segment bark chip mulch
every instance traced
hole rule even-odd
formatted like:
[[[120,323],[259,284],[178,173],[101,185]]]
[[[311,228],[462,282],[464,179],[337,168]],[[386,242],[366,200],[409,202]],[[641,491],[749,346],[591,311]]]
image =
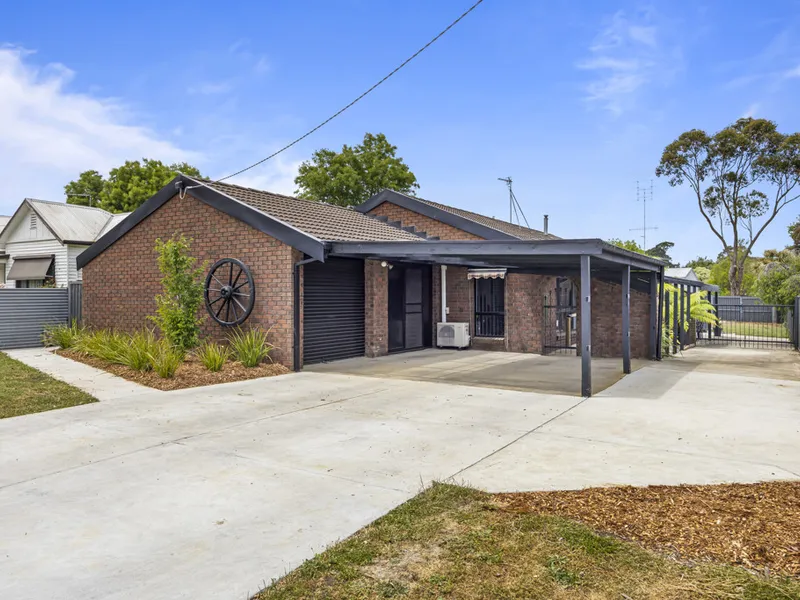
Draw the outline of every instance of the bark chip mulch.
[[[219,372],[209,372],[198,359],[190,354],[184,363],[180,365],[172,378],[162,378],[152,371],[144,372],[137,371],[125,366],[115,364],[72,350],[59,350],[57,354],[103,370],[128,380],[153,388],[166,391],[274,376],[288,373],[289,369],[278,363],[263,363],[257,367],[249,368],[238,362],[227,362]]]
[[[591,488],[587,490],[497,494],[495,503],[504,510],[557,515],[578,520],[597,530],[635,541],[651,549],[668,552],[683,560],[716,560],[759,571],[800,577],[800,480],[751,484],[735,484],[696,486],[671,486]]]

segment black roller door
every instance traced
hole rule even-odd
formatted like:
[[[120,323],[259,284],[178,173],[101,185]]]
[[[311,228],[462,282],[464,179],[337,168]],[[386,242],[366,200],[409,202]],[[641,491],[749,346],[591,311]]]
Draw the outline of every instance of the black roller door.
[[[344,259],[329,259],[324,263],[310,263],[304,266],[303,297],[303,363],[310,364],[361,356],[365,355],[364,261]]]

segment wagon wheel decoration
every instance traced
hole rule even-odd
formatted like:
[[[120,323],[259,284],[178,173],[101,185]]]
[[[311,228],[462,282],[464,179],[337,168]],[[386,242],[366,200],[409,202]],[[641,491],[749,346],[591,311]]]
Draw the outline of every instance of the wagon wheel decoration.
[[[247,266],[237,259],[226,258],[218,261],[212,265],[206,278],[204,292],[206,308],[211,316],[220,324],[224,326],[236,326],[244,322],[252,312],[255,300],[255,289],[253,277]]]

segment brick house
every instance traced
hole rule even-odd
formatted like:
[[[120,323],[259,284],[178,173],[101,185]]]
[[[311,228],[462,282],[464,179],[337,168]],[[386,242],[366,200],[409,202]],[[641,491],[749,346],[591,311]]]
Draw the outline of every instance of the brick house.
[[[474,347],[519,352],[546,353],[551,345],[582,356],[585,370],[592,356],[621,356],[629,367],[630,358],[657,358],[657,288],[663,278],[663,263],[595,240],[570,240],[475,213],[386,190],[355,209],[338,207],[223,183],[199,180],[180,175],[82,254],[77,265],[83,270],[83,316],[88,326],[134,329],[147,325],[147,316],[153,314],[161,283],[154,250],[156,240],[182,233],[191,238],[193,254],[210,264],[224,257],[235,258],[250,268],[255,290],[252,312],[244,325],[270,328],[277,361],[297,370],[306,364],[359,356],[374,356],[435,346],[437,322],[468,322]],[[223,339],[228,331],[210,317],[203,324],[204,335]],[[580,288],[591,287],[591,294],[581,294]]]

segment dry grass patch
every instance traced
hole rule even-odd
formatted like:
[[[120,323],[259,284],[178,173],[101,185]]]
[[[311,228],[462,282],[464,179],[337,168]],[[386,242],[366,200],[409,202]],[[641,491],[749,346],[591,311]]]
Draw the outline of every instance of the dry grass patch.
[[[635,544],[597,533],[582,524],[557,516],[506,509],[490,495],[458,486],[437,484],[346,540],[326,550],[257,595],[258,600],[320,599],[353,600],[372,598],[447,599],[515,599],[672,600],[721,598],[755,600],[800,599],[800,584],[787,578],[767,578],[736,567],[706,563],[686,564],[653,553]]]
[[[506,494],[497,495],[494,500],[505,509],[520,512],[557,515],[576,519],[597,530],[641,543],[649,548],[673,554],[682,559],[714,560],[758,570],[800,577],[800,481],[700,486],[669,486],[597,488],[585,490]]]
[[[179,367],[172,378],[162,378],[152,371],[138,371],[122,365],[115,364],[72,350],[58,350],[57,354],[106,371],[131,381],[160,390],[166,391],[267,377],[288,373],[289,369],[280,364],[265,363],[253,368],[244,367],[240,362],[226,362],[218,372],[208,371],[197,358],[190,354]]]
[[[97,401],[94,397],[70,385],[55,379],[0,352],[0,418],[11,417],[80,405]]]

